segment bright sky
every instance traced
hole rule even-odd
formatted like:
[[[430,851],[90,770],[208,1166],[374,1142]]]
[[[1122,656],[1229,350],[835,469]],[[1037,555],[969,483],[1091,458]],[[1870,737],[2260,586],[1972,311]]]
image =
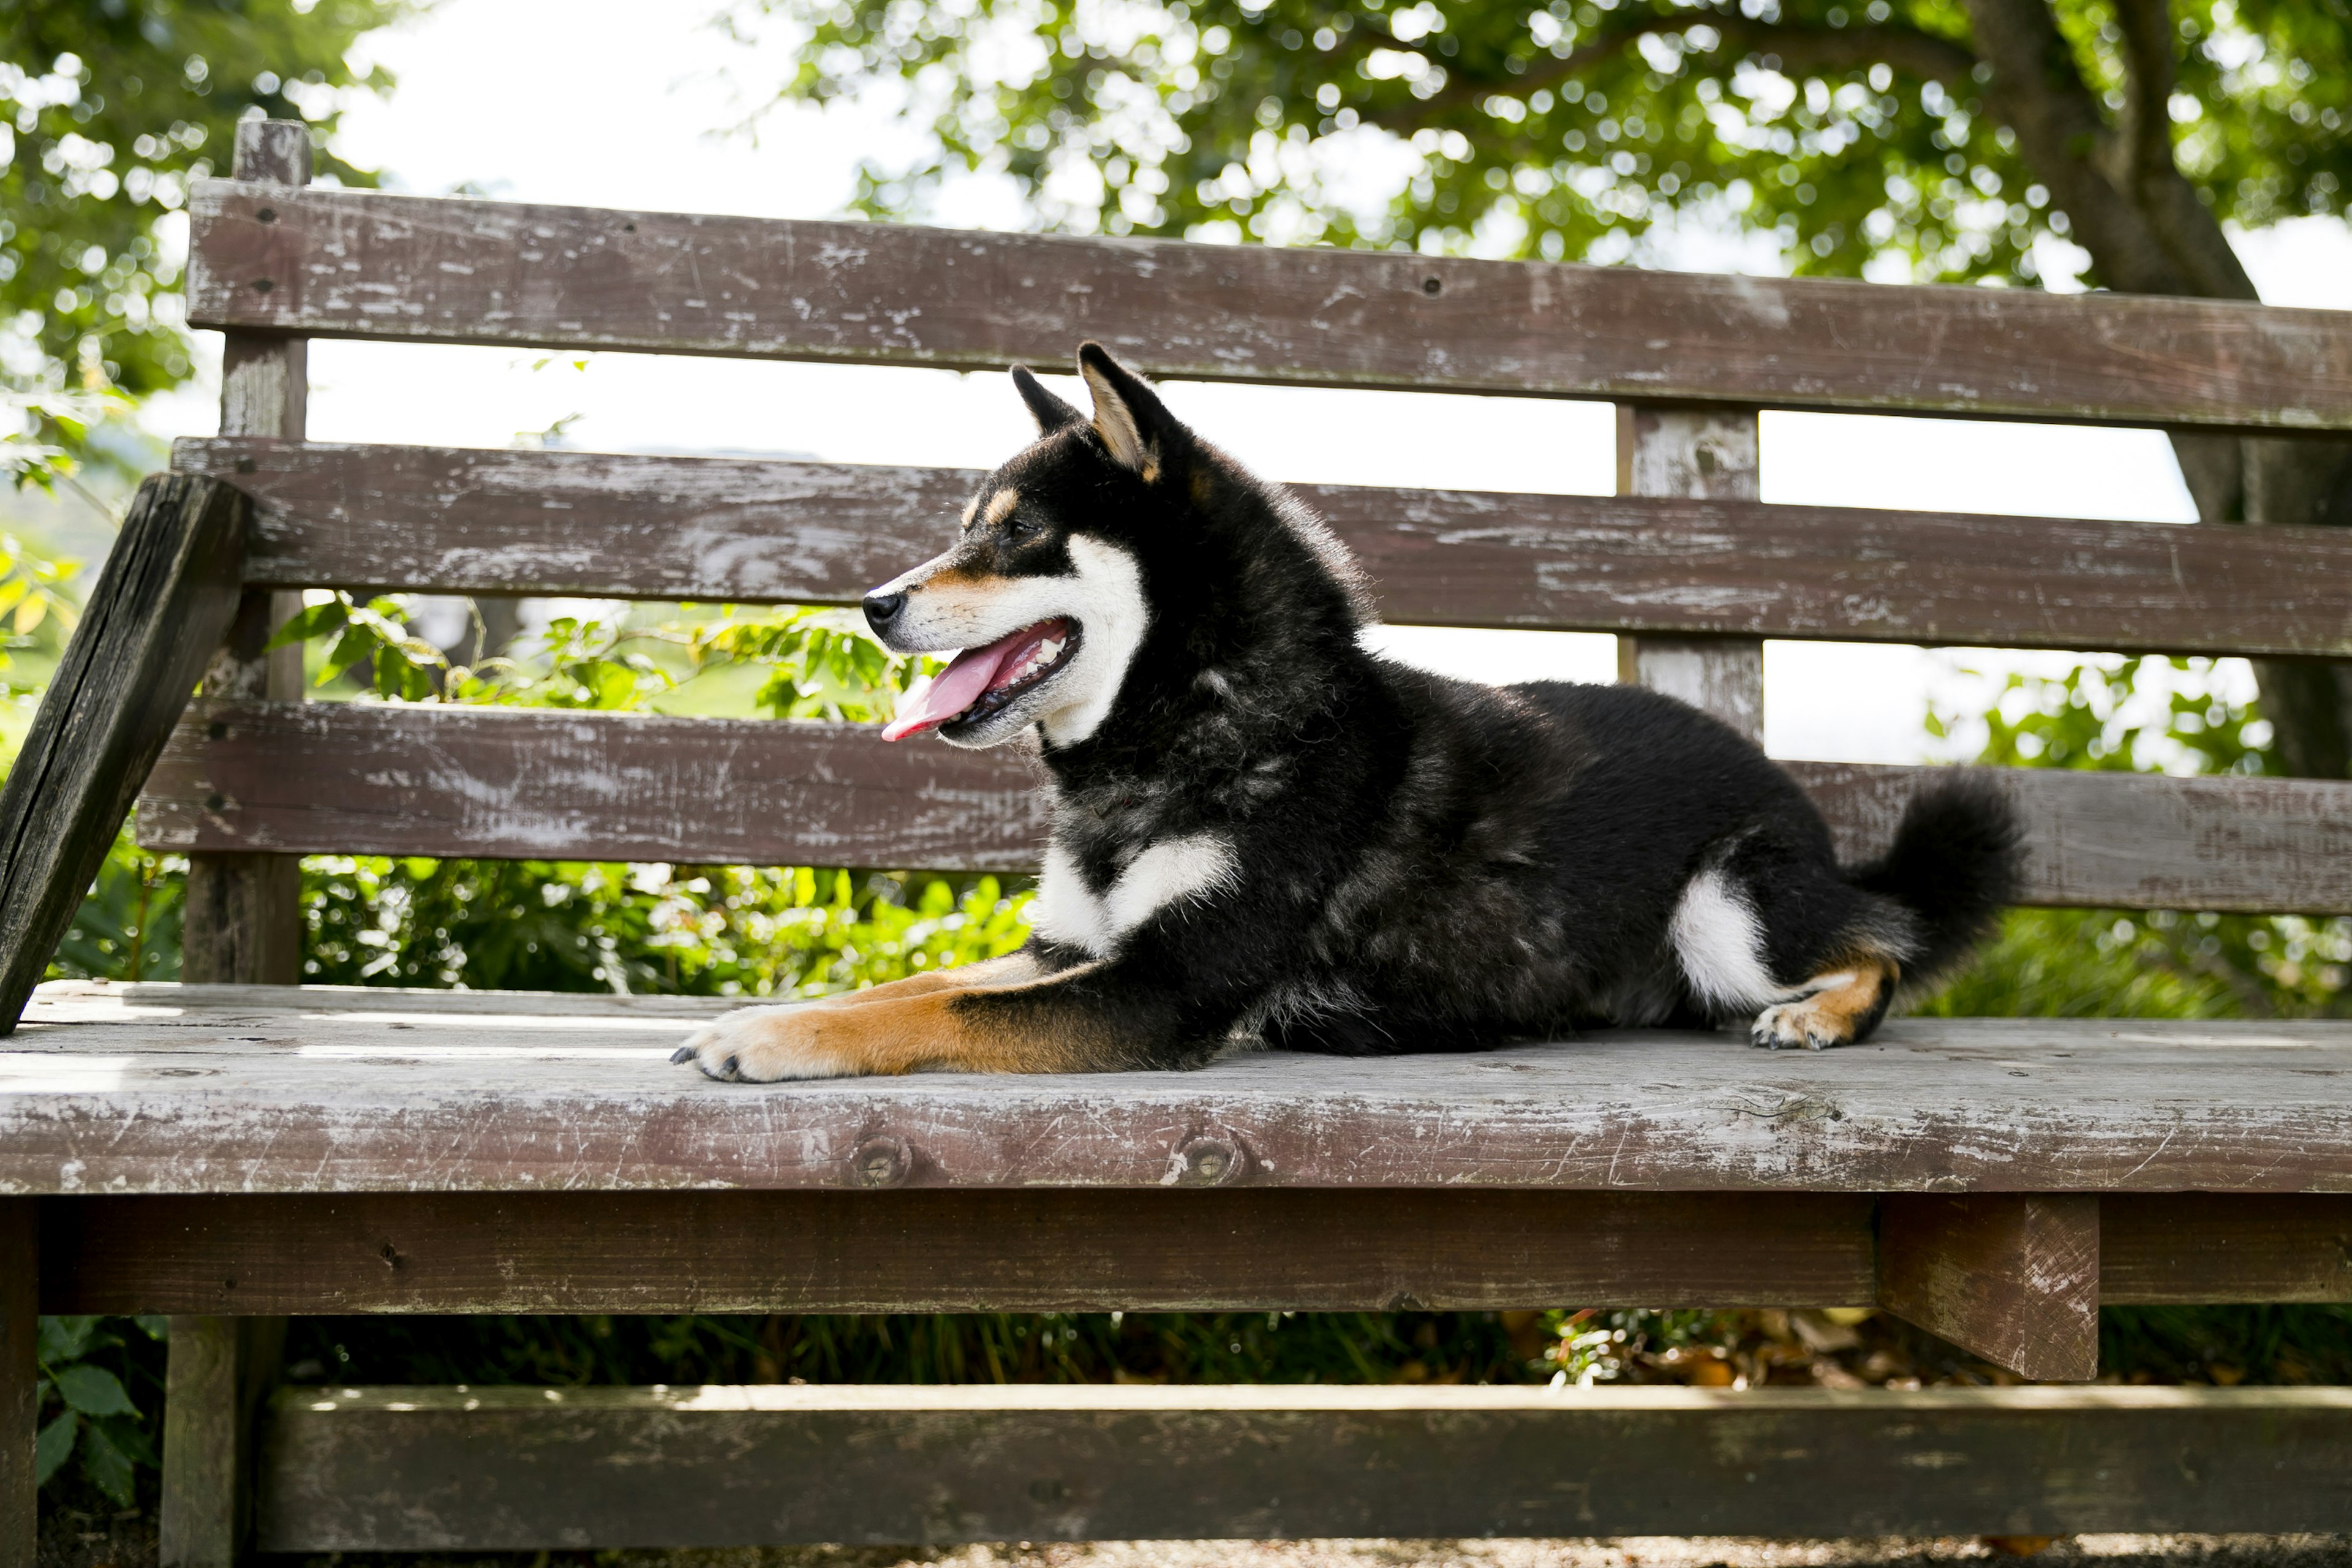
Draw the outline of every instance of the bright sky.
[[[701,23],[705,6],[604,0],[442,0],[430,16],[368,44],[402,83],[389,101],[360,100],[345,118],[344,153],[401,191],[438,195],[464,186],[498,199],[787,217],[833,216],[849,195],[856,158],[891,134],[877,115],[853,108],[775,114],[754,140],[712,132],[740,119],[745,91],[781,74],[782,59],[730,42]],[[925,371],[600,354],[584,366],[515,351],[317,342],[312,348],[311,438],[497,447],[568,418],[566,445],[608,450],[787,452],[838,460],[992,467],[1028,437],[1026,417],[1003,378]],[[2165,439],[2156,432],[1768,413],[1763,423],[1764,497],[1781,501],[2183,522],[2194,516]],[[1543,401],[1181,384],[1169,389],[1171,405],[1211,438],[1276,479],[1605,494],[1613,482],[1612,421],[1605,405]],[[1854,645],[1773,643],[1767,649],[1767,747],[1778,756],[1908,762],[1932,754],[1921,721],[1928,698],[1973,711],[1987,683],[1964,668],[2063,668],[2064,658]],[[1611,637],[1397,628],[1388,634],[1398,654],[1477,679],[1614,679]],[[2241,250],[2271,302],[2352,310],[2352,228],[2308,219],[2247,238]],[[149,412],[161,434],[208,433],[215,426],[211,390],[192,388]],[[1733,236],[1692,236],[1676,259],[1706,268],[1759,264],[1757,251]],[[1004,204],[982,191],[951,214],[961,222],[1004,221]]]

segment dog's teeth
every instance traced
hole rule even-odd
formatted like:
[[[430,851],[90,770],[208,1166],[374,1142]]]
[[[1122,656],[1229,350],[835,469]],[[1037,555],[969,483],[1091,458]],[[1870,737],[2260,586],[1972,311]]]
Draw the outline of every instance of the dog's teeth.
[[[1059,640],[1049,640],[1041,645],[1039,649],[1040,662],[1049,662],[1059,658],[1063,650],[1064,643]]]

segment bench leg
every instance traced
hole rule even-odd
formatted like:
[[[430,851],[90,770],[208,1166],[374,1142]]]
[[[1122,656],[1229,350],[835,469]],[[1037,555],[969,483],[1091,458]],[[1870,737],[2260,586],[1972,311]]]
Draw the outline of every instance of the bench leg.
[[[1959,1195],[1886,1194],[1880,1200],[1878,1246],[1879,1305],[1902,1319],[2031,1379],[2085,1381],[2096,1376],[2099,1285],[2099,1200],[2095,1194],[1977,1194]]]
[[[37,1489],[34,1468],[34,1442],[37,1418],[37,1200],[29,1197],[0,1197],[0,1568],[34,1568],[37,1542]]]
[[[248,1554],[254,1521],[253,1489],[257,1410],[276,1377],[286,1332],[286,1319],[174,1316],[171,1321],[163,1433],[159,1563],[162,1568],[233,1568]]]

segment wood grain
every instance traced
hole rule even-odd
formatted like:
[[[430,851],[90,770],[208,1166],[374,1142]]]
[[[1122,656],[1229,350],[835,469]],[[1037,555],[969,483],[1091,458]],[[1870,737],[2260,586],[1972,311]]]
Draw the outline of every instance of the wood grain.
[[[1879,1207],[1878,1304],[1910,1322],[2030,1378],[2085,1381],[2097,1375],[2101,1267],[2100,1202],[2095,1194],[1889,1194]]]
[[[716,1084],[666,1060],[688,1028],[730,1005],[722,999],[411,995],[389,989],[112,986],[63,982],[44,989],[0,1069],[0,1192],[50,1194],[742,1188],[865,1190],[875,1179],[862,1151],[889,1147],[888,1171],[906,1187],[1157,1187],[1184,1177],[1186,1145],[1212,1135],[1235,1151],[1233,1187],[1432,1187],[1689,1191],[2352,1193],[2352,1024],[1898,1018],[1863,1047],[1823,1053],[1759,1053],[1734,1035],[1631,1030],[1479,1053],[1360,1060],[1260,1053],[1191,1073],[857,1079],[757,1087]]]
[[[2352,655],[2352,542],[2340,530],[2284,526],[2250,530],[1769,505],[1716,492],[1701,498],[1557,496],[1301,484],[1292,488],[1328,520],[1374,576],[1384,617],[1397,623],[2198,653]],[[256,499],[248,583],[283,587],[389,587],[457,594],[500,592],[723,602],[848,603],[942,547],[980,475],[971,470],[581,453],[184,439],[173,449],[175,468],[229,479]]]
[[[1627,405],[1619,405],[1617,451],[1620,496],[1758,501],[1760,483],[1759,420],[1757,410]],[[1617,646],[1619,680],[1665,692],[1706,711],[1759,745],[1764,738],[1763,644],[1756,637],[1620,636]],[[1695,585],[1685,574],[1683,592]]]
[[[230,853],[191,856],[181,937],[180,978],[216,984],[297,984],[302,978],[302,867],[293,856]],[[220,427],[222,436],[300,442],[310,421],[310,342],[280,332],[232,331],[222,335]],[[205,669],[205,691],[212,697],[262,697],[294,702],[303,700],[302,649],[298,644],[268,650],[269,635],[303,606],[298,593],[254,588],[245,594],[226,639]],[[237,179],[290,190],[310,184],[310,128],[298,120],[240,120],[236,127],[236,171]]]
[[[198,702],[156,764],[140,805],[139,840],[152,848],[881,867],[1013,872],[1033,868],[1046,825],[1032,763],[1009,750],[971,753],[926,742],[888,748],[859,726],[480,709]],[[2023,901],[2035,905],[2331,912],[2352,909],[2352,784],[2313,781],[2157,776],[2033,769],[1986,769],[2029,825]],[[1930,769],[1795,763],[1786,764],[1822,809],[1849,863],[1878,852]]]
[[[35,1568],[37,1558],[37,1494],[34,1445],[38,1418],[39,1378],[37,1352],[39,1305],[38,1202],[30,1198],[0,1196],[0,1568]]]
[[[2342,313],[2212,301],[1739,278],[1325,249],[1197,245],[628,212],[198,182],[191,195],[190,316],[194,325],[394,340],[546,345],[976,368],[1066,363],[1081,338],[1095,338],[1140,369],[1162,374],[1272,383],[1894,411],[2278,430],[2352,430],[2352,326]]]
[[[2231,1194],[2109,1193],[2100,1198],[2100,1301],[2106,1305],[2254,1304],[2352,1301],[2352,1194],[2283,1194],[2255,1199]]]
[[[141,798],[140,835],[184,848],[362,853],[395,841],[419,848],[379,851],[518,858],[602,858],[703,863],[790,863],[1014,871],[1033,867],[1046,821],[1029,767],[1016,755],[931,747],[910,767],[902,750],[879,744],[871,727],[483,709],[422,710],[346,704],[220,704],[202,702]]]
[[[237,601],[246,501],[231,487],[192,476],[152,476],[141,485],[0,794],[0,1036],[10,1031],[74,917],[154,759],[163,748],[209,655],[230,624]]]
[[[1566,1301],[1600,1306],[1867,1305],[1873,1299],[1871,1198],[1856,1194],[1706,1194],[1256,1189],[1234,1191],[982,1191],[362,1194],[71,1198],[49,1237],[44,1297],[49,1310],[198,1310],[213,1312],[719,1312],[1530,1310]]]
[[[183,1314],[171,1318],[163,1426],[159,1526],[160,1568],[236,1568],[247,1561],[253,1531],[257,1415],[275,1382],[287,1327],[283,1317],[209,1317]]]
[[[2337,1389],[1988,1389],[1914,1391],[1233,1387],[758,1387],[726,1388],[289,1388],[278,1400],[267,1457],[261,1547],[272,1552],[414,1551],[1186,1538],[1748,1535],[1805,1537],[2058,1534],[2083,1531],[2338,1531],[2352,1526],[2352,1392]]]
[[[2316,913],[2352,910],[2352,786],[2339,782],[2228,777],[2188,778],[2049,769],[1990,768],[1975,771],[2005,794],[2026,825],[2024,902],[2032,905]],[[1868,858],[1890,841],[1901,813],[1930,770],[1790,761],[1785,764],[1820,806],[1846,863]]]
[[[1875,1304],[1872,1200],[1868,1194],[1263,1188],[1209,1193],[1032,1188],[1009,1191],[223,1194],[58,1198],[44,1265],[44,1308],[53,1312],[224,1311],[717,1312],[1132,1309],[1506,1310],[1534,1305],[1813,1306]],[[2352,1301],[2352,1194],[2136,1193],[2104,1194],[2098,1299],[2113,1306]]]

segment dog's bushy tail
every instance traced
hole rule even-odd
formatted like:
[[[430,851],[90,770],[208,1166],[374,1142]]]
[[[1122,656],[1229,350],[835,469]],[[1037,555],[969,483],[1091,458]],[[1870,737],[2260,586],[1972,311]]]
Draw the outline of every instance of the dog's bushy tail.
[[[1908,805],[1886,854],[1849,872],[1853,884],[1895,900],[1916,914],[1924,928],[1925,946],[1906,963],[1904,979],[1908,989],[1950,971],[1990,931],[2001,908],[2014,902],[2021,886],[2023,834],[2013,808],[1987,781],[1962,777],[1925,785]]]

